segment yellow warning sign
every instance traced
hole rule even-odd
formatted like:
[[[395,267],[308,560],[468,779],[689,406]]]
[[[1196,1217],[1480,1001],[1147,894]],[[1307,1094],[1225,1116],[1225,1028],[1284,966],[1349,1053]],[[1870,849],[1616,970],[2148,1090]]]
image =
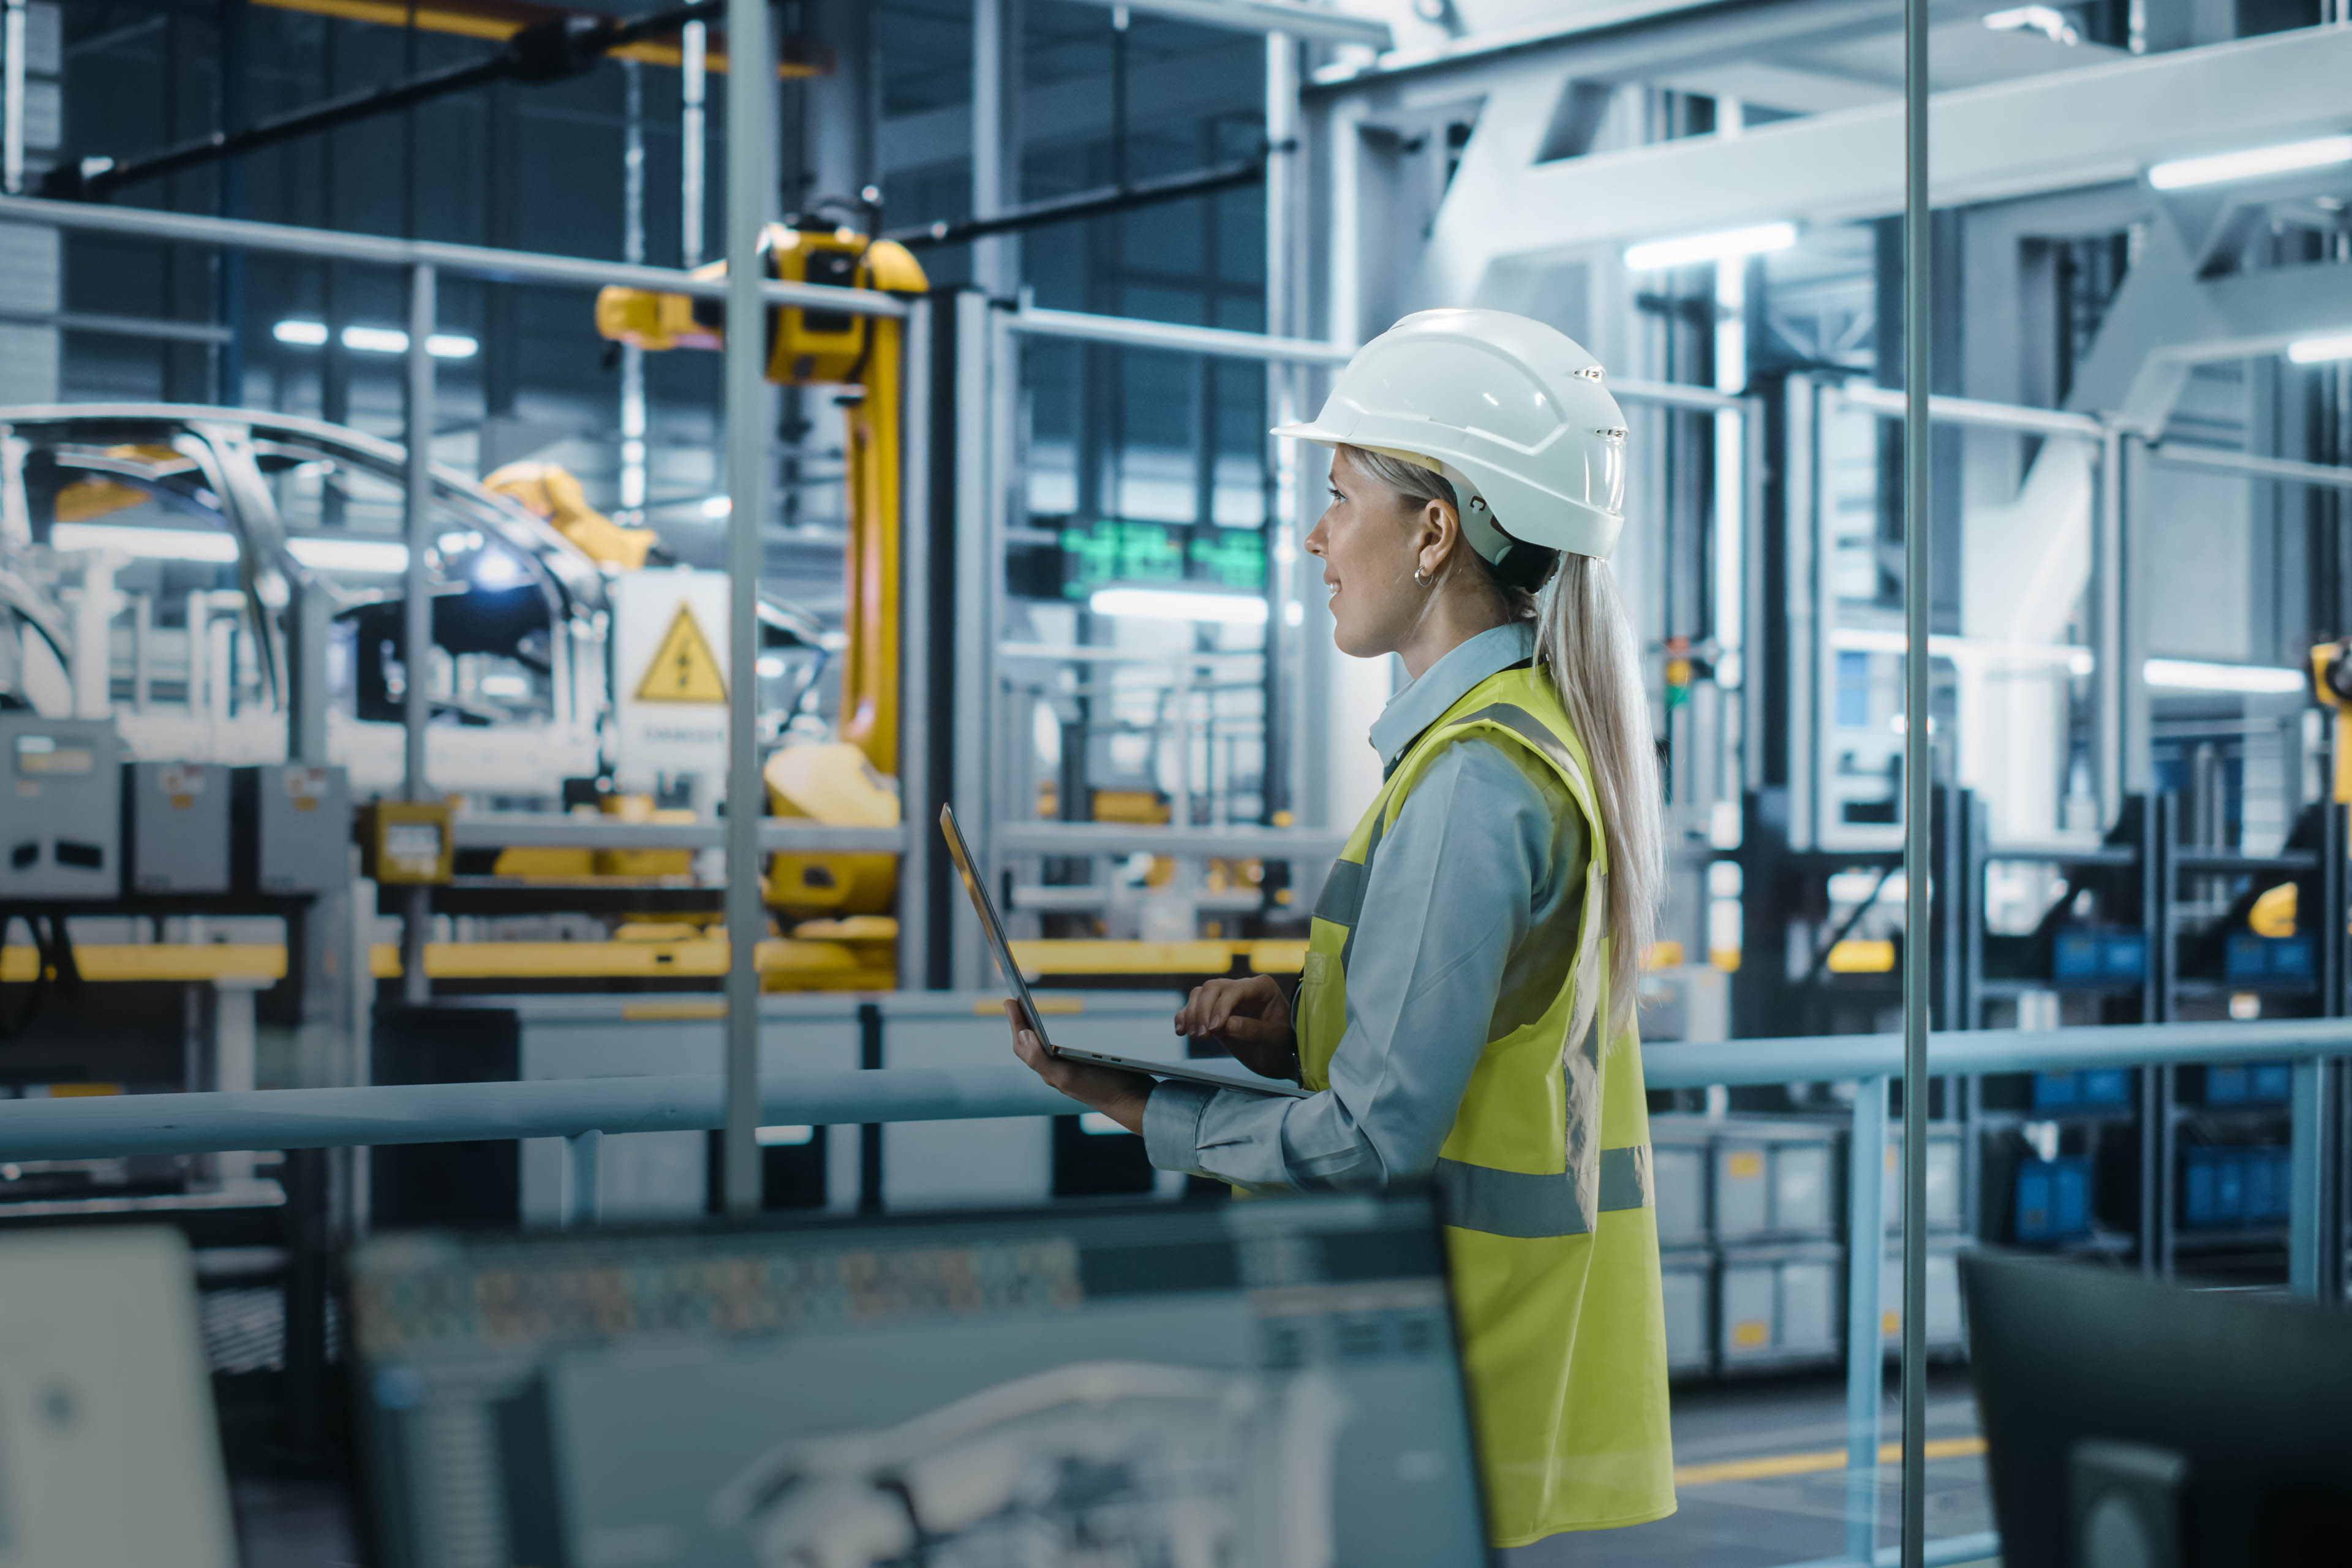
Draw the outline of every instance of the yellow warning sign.
[[[728,696],[715,655],[696,620],[690,605],[682,602],[635,690],[635,700],[687,704],[725,704]]]

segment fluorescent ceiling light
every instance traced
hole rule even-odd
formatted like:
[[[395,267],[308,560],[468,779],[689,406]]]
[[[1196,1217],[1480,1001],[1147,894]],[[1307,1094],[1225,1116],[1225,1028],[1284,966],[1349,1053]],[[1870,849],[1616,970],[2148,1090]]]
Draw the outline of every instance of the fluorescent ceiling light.
[[[1782,250],[1796,243],[1797,226],[1790,222],[1776,222],[1750,227],[1674,239],[1645,242],[1628,247],[1623,255],[1624,265],[1633,271],[1652,271],[1700,263],[1741,258]]]
[[[2303,670],[2277,667],[2231,664],[2150,658],[2144,664],[2144,678],[2149,686],[2176,689],[2257,694],[2293,694],[2305,690],[2308,678]]]
[[[1089,1111],[1080,1114],[1079,1122],[1081,1132],[1092,1135],[1114,1135],[1126,1133],[1129,1130],[1108,1115],[1098,1112]]]
[[[775,1125],[758,1127],[755,1131],[755,1140],[759,1146],[765,1147],[805,1145],[813,1141],[814,1128],[809,1125]]]
[[[238,541],[226,531],[151,528],[120,524],[60,522],[52,527],[50,543],[58,550],[104,550],[139,558],[233,564],[239,557]]]
[[[2148,169],[2148,183],[2158,190],[2173,190],[2250,179],[2352,162],[2352,135],[2342,135],[2161,163]]]
[[[700,503],[701,513],[706,517],[715,519],[727,517],[731,514],[732,505],[730,497],[726,495],[712,495]]]
[[[2326,363],[2352,358],[2352,332],[2303,340],[2291,343],[2287,351],[2287,356],[2291,362],[2303,364]]]
[[[289,540],[289,550],[299,563],[315,569],[375,574],[398,574],[405,572],[409,553],[405,545],[399,542],[352,538],[301,537]]]
[[[785,674],[787,661],[780,655],[763,655],[756,660],[755,668],[758,675],[766,678],[776,678]]]
[[[404,353],[409,345],[407,332],[399,329],[355,325],[343,328],[340,336],[343,346],[355,352],[392,354]],[[278,342],[296,346],[319,347],[328,342],[329,331],[325,324],[315,321],[290,319],[275,323],[271,334]],[[455,333],[435,333],[426,340],[427,353],[436,358],[464,359],[474,357],[479,351],[478,341],[468,335]]]
[[[2073,675],[2088,675],[2095,666],[2092,650],[2075,645],[2012,643],[1946,635],[1931,635],[1929,641],[1930,657],[1948,658],[1957,663],[2063,665]],[[1832,647],[1841,650],[1903,654],[1907,641],[1902,632],[1862,627],[1843,627],[1832,632]]]
[[[1205,621],[1230,624],[1263,624],[1266,618],[1266,601],[1261,596],[1239,594],[1138,587],[1108,587],[1093,593],[1088,606],[1097,614],[1115,616]]]
[[[1981,19],[1988,29],[2008,31],[2037,31],[2061,45],[2073,46],[2080,42],[2080,36],[2061,12],[2046,5],[2026,5],[1988,14]]]

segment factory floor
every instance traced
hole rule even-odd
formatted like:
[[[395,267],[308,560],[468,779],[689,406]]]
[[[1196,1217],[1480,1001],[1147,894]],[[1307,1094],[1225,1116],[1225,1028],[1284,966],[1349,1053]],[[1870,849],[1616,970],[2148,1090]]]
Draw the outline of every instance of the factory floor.
[[[1842,1468],[1844,1429],[1843,1377],[1813,1374],[1677,1387],[1673,1404],[1679,1509],[1668,1519],[1632,1530],[1561,1536],[1510,1554],[1509,1568],[1779,1568],[1843,1554],[1847,1482]],[[340,1482],[238,1477],[234,1489],[246,1568],[341,1568],[361,1563],[348,1497]],[[1974,1534],[1993,1528],[1974,1410],[1964,1372],[1954,1369],[1934,1374],[1929,1391],[1927,1528],[1929,1540]],[[1899,1482],[1891,1465],[1880,1475],[1880,1547],[1892,1546],[1899,1516]],[[1891,1441],[1900,1428],[1895,1378],[1889,1374],[1882,1432]]]
[[[1848,1491],[1843,1454],[1845,1433],[1843,1375],[1816,1373],[1677,1386],[1672,1401],[1678,1510],[1665,1521],[1622,1531],[1560,1536],[1510,1555],[1510,1568],[1771,1568],[1843,1556]],[[1964,1368],[1932,1373],[1927,1403],[1927,1539],[1975,1535],[1993,1528],[1976,1413]],[[1900,1474],[1890,1461],[1879,1470],[1879,1550],[1894,1547],[1900,1518]],[[1882,1409],[1882,1438],[1891,1444],[1900,1433],[1899,1381],[1890,1366]]]

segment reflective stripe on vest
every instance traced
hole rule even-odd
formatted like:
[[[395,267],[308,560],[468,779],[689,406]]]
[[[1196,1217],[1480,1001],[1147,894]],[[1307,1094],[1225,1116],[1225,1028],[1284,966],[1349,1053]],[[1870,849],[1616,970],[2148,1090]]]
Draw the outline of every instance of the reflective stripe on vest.
[[[1589,1234],[1574,1168],[1560,1173],[1527,1173],[1440,1159],[1433,1173],[1448,1224],[1457,1228],[1517,1238],[1553,1237]],[[1654,1207],[1651,1149],[1646,1143],[1600,1151],[1596,1212],[1603,1213]]]

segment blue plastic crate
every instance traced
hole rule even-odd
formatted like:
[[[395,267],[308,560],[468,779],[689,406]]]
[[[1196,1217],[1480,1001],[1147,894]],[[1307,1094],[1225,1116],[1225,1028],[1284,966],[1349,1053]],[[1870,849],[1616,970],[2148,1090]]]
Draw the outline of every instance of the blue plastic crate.
[[[2079,1103],[2078,1074],[2071,1070],[2045,1070],[2035,1073],[2032,1087],[2032,1105],[2037,1111],[2072,1110]]]
[[[2258,1223],[2273,1220],[2284,1216],[2288,1188],[2286,1175],[2269,1149],[2258,1148],[2241,1151],[2241,1164],[2243,1174],[2243,1212],[2247,1221]]]
[[[2252,1102],[2284,1103],[2292,1098],[2293,1070],[2290,1063],[2259,1063],[2247,1068],[2247,1100]]]
[[[2090,928],[2074,927],[2062,929],[2056,933],[2053,950],[2053,979],[2060,983],[2095,983],[2105,976],[2103,933]]]
[[[2121,1108],[2130,1104],[2129,1069],[2122,1068],[2084,1069],[2077,1074],[2077,1096],[2079,1103],[2085,1108]]]
[[[2090,1167],[2085,1156],[2063,1155],[2052,1160],[2021,1161],[2016,1172],[2014,1232],[2019,1244],[2052,1244],[2087,1234],[2090,1227]]]
[[[2204,1102],[2210,1106],[2245,1104],[2250,1097],[2251,1079],[2248,1067],[2237,1064],[2213,1064],[2207,1067],[2205,1076]]]
[[[2181,1224],[2190,1229],[2277,1222],[2286,1217],[2290,1196],[2291,1152],[2277,1146],[2194,1146],[2182,1151]]]
[[[2296,936],[2266,940],[2269,972],[2273,978],[2284,980],[2307,981],[2314,975],[2312,946],[2308,936]]]
[[[2146,932],[2135,930],[2109,930],[2101,933],[2101,972],[2105,980],[2119,982],[2139,982],[2147,973],[2147,945]]]
[[[2226,938],[2224,954],[2224,975],[2231,983],[2259,982],[2270,976],[2270,960],[2264,940],[2249,931],[2232,931]]]

